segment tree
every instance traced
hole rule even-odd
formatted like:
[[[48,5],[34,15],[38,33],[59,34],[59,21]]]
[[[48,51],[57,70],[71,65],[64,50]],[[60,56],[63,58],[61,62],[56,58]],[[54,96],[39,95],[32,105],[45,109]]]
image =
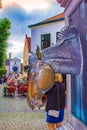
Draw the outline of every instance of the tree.
[[[6,59],[7,43],[7,41],[9,37],[10,33],[9,31],[11,27],[11,23],[10,22],[7,18],[2,18],[4,19],[0,19],[0,67],[3,67]]]
[[[0,68],[4,68],[5,66],[6,57],[7,45],[8,47],[7,42],[7,41],[10,35],[10,31],[9,31],[11,27],[11,21],[10,23],[9,19],[5,18],[1,19],[0,20]]]

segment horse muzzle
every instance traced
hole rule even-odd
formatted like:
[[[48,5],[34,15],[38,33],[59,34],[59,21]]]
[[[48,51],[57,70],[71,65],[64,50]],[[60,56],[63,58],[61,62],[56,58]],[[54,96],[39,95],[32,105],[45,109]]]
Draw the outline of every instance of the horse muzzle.
[[[27,97],[27,102],[29,107],[33,110],[35,107],[35,102],[33,98],[28,99]]]

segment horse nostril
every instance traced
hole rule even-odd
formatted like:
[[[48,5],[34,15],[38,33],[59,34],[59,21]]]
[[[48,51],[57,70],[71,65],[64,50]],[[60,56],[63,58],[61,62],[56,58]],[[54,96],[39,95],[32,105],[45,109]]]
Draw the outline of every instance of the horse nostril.
[[[33,111],[34,107],[35,109],[35,106],[33,102],[34,101],[29,101],[29,105]]]
[[[33,109],[31,110],[34,110],[34,106],[30,107]]]

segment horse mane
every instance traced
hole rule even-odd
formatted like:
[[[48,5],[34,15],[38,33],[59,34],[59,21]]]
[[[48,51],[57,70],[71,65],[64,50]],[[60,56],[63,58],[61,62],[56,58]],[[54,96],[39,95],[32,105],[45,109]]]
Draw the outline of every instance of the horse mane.
[[[61,30],[58,35],[58,43],[57,41],[58,44],[64,41],[65,40],[67,40],[74,37],[78,35],[78,33],[75,27],[73,26],[69,26],[71,25],[67,26],[64,26]]]

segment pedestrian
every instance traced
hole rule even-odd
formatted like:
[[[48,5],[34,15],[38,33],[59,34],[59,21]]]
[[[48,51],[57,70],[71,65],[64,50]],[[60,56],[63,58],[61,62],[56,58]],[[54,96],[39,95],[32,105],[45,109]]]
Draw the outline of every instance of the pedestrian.
[[[3,96],[6,96],[6,92],[7,84],[5,82],[3,88],[3,94],[4,92]]]
[[[62,75],[60,74],[56,74],[55,77],[55,83],[51,89],[46,92],[43,99],[45,98],[47,99],[46,104],[46,121],[48,124],[48,126],[49,130],[55,130],[55,127],[57,128],[56,130],[58,130],[59,127],[61,127],[64,116],[65,100],[65,86],[63,86],[62,82],[61,84],[62,80]]]

